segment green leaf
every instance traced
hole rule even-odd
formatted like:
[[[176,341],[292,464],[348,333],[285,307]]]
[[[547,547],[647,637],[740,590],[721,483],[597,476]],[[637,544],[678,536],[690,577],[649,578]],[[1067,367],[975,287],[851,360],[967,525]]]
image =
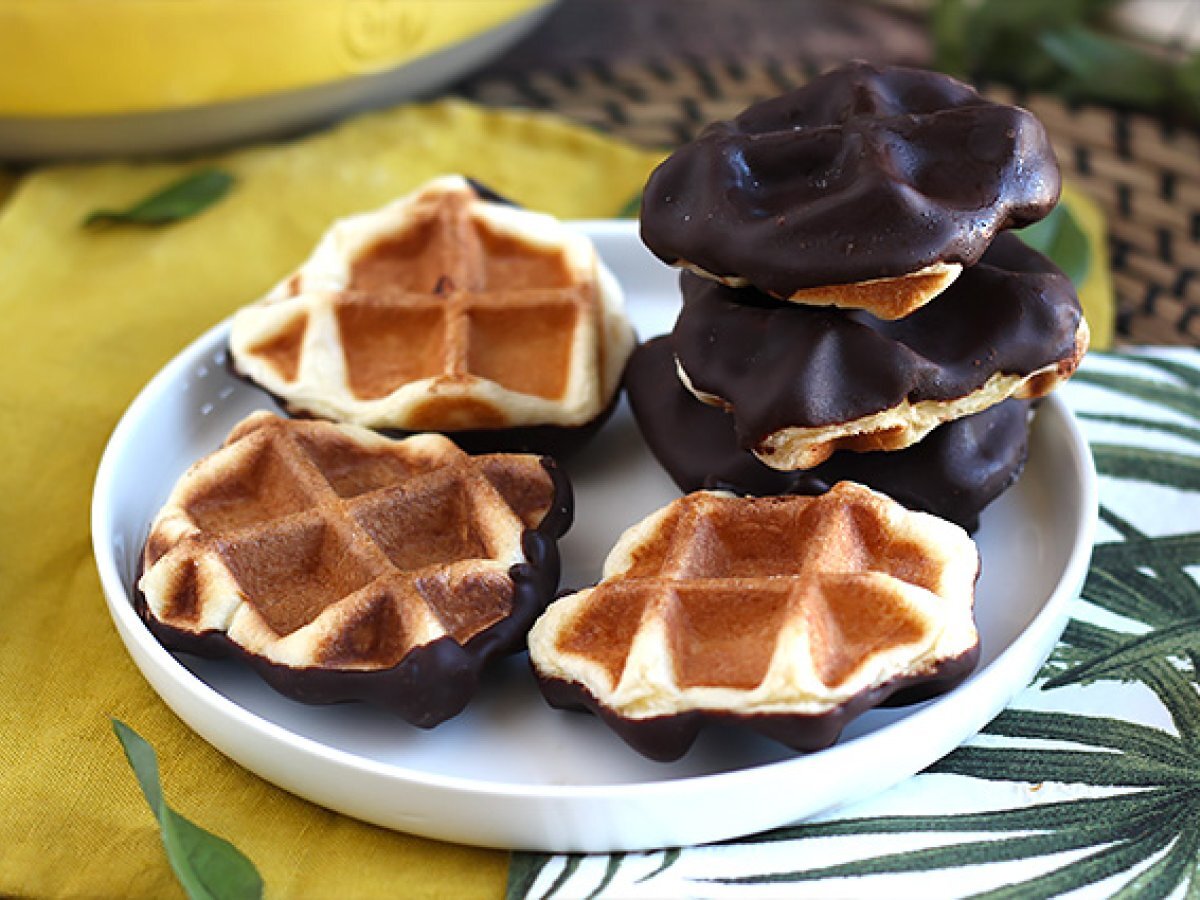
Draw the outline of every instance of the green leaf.
[[[1093,455],[1098,473],[1124,479],[1138,480],[1162,485],[1182,490],[1200,490],[1200,457],[1153,449],[1101,443],[1092,444]]]
[[[642,194],[640,192],[632,197],[625,203],[617,214],[617,218],[624,218],[637,219],[640,213],[640,206],[642,198]]]
[[[854,818],[802,824],[776,829],[748,838],[740,838],[722,842],[721,846],[750,845],[824,837],[870,834],[894,834],[1052,830],[1110,820],[1114,821],[1148,813],[1159,815],[1160,811],[1178,802],[1179,791],[1173,788],[1153,788],[1146,790],[1106,796],[1057,801],[1021,807],[973,813],[958,813],[935,816],[907,815]]]
[[[530,893],[540,874],[553,857],[548,853],[512,853],[509,866],[505,896],[506,900],[524,900]]]
[[[1182,831],[1171,848],[1156,862],[1114,894],[1112,900],[1153,900],[1170,896],[1196,864],[1197,852],[1200,848],[1200,830],[1192,828]]]
[[[1065,204],[1060,203],[1043,220],[1014,232],[1029,246],[1051,259],[1072,281],[1077,288],[1085,281],[1091,266],[1092,253],[1086,236]]]
[[[985,733],[1011,737],[1066,741],[1121,751],[1125,754],[1184,768],[1190,767],[1193,761],[1176,737],[1162,730],[1115,718],[1051,713],[1033,710],[1010,709],[1003,712],[984,729]]]
[[[975,894],[972,900],[1028,900],[1032,898],[1052,898],[1127,871],[1134,866],[1144,862],[1172,841],[1181,817],[1177,811],[1174,816],[1145,823],[1145,832],[1134,838],[1103,848],[1048,873],[992,891]]]
[[[1090,421],[1136,428],[1163,434],[1168,434],[1186,439],[1200,444],[1200,427],[1193,427],[1171,422],[1159,421],[1136,416],[1095,413],[1082,411],[1077,413],[1080,418]]]
[[[1080,382],[1102,387],[1140,399],[1149,403],[1160,405],[1200,422],[1200,397],[1194,389],[1164,383],[1158,380],[1144,379],[1129,375],[1123,375],[1087,370],[1076,372],[1073,377]]]
[[[555,896],[567,883],[580,866],[583,858],[580,854],[569,854],[566,857],[563,869],[544,895],[542,900],[549,900]]]
[[[1172,101],[1175,78],[1171,64],[1133,46],[1079,26],[1071,26],[1066,28],[1042,33],[1037,36],[1037,43],[1048,56],[1064,69],[1069,77],[1064,80],[1062,88],[1078,98],[1145,108],[1165,107]]]
[[[969,76],[971,65],[967,44],[970,17],[965,0],[937,0],[930,11],[930,31],[934,40],[938,68],[942,71],[960,78],[965,78]]]
[[[170,865],[191,900],[239,900],[262,897],[263,882],[254,865],[229,842],[206,831],[175,812],[165,801],[161,786],[156,755],[150,744],[123,722],[113,719],[112,725],[149,806],[159,824],[161,837]]]
[[[1191,365],[1181,360],[1136,353],[1122,353],[1121,358],[1130,361],[1135,361],[1175,377],[1191,388],[1200,388],[1200,368]]]
[[[682,852],[680,848],[669,848],[663,852],[663,857],[658,867],[638,881],[640,883],[648,881],[670,868],[681,858]]]
[[[626,856],[625,852],[618,852],[609,856],[604,875],[601,881],[587,897],[586,900],[592,900],[601,896],[603,892],[613,880],[618,872]]]
[[[194,172],[124,210],[99,210],[89,214],[82,224],[91,227],[99,225],[126,224],[149,226],[169,224],[195,216],[225,196],[235,182],[233,176],[221,170],[209,168]]]
[[[1130,569],[1110,570],[1096,565],[1088,574],[1082,594],[1088,601],[1109,611],[1137,621],[1149,627],[1168,624],[1196,603],[1185,596],[1176,596],[1174,585],[1146,573]],[[1121,635],[1118,641],[1123,640],[1125,635]]]
[[[1148,787],[1164,785],[1192,786],[1200,782],[1200,772],[1131,757],[1119,753],[1064,750],[1035,750],[1013,747],[981,747],[969,745],[959,748],[926,771],[962,775],[996,781],[1013,781],[1030,782],[1057,781],[1101,787]]]
[[[995,838],[913,850],[804,870],[747,876],[705,879],[724,884],[796,883],[838,877],[860,877],[864,875],[911,872],[923,872],[946,868],[1025,859],[1079,849],[1119,840],[1128,840],[1143,831],[1156,832],[1151,827],[1163,819],[1162,810],[1149,810],[1139,815],[1113,820],[1094,820],[1089,824],[1054,831],[1001,839]]]
[[[1192,620],[1127,639],[1119,649],[1052,678],[1046,685],[1047,689],[1084,681],[1094,681],[1106,678],[1111,679],[1132,680],[1137,677],[1136,669],[1152,661],[1174,655],[1182,655],[1189,646],[1195,646],[1200,639],[1200,621]]]
[[[1152,689],[1169,713],[1182,741],[1194,755],[1200,754],[1200,700],[1191,679],[1170,662],[1161,660],[1146,668],[1143,679],[1147,686]],[[1188,655],[1194,667],[1196,661],[1193,649]]]
[[[1060,640],[1037,677],[1043,681],[1071,668],[1092,660],[1096,655],[1109,652],[1119,644],[1122,634],[1073,618],[1068,624]],[[1043,683],[1042,690],[1046,689]]]

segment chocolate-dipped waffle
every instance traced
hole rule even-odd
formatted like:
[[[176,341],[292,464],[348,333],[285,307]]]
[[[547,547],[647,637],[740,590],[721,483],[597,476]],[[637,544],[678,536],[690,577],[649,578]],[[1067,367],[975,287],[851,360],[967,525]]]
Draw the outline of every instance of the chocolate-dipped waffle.
[[[660,258],[736,287],[752,286],[775,297],[802,303],[866,309],[883,318],[901,318],[947,289],[963,268],[977,263],[998,230],[1029,224],[1045,216],[1059,199],[1060,175],[1047,135],[1038,120],[1026,110],[985,100],[966,84],[933,72],[851,62],[785,95],[754,104],[730,121],[713,123],[664,161],[648,180],[640,209],[643,242]]]
[[[599,263],[589,239],[550,217],[480,196],[479,188],[460,176],[446,176],[377,211],[337,221],[306,262],[259,301],[236,314],[229,339],[233,368],[274,395],[289,412],[395,431],[438,431],[474,439],[472,446],[512,447],[550,444],[597,425],[611,409],[633,337],[616,280]]]
[[[1014,482],[1023,467],[1027,449],[1029,402],[1010,399],[977,414],[943,424],[918,443],[902,451],[869,453],[839,452],[817,466],[808,470],[780,471],[767,466],[737,444],[732,417],[720,409],[700,402],[678,381],[670,337],[662,336],[638,346],[631,357],[623,379],[630,405],[648,448],[683,492],[714,489],[754,495],[821,494],[838,481],[854,481],[880,491],[909,508],[932,513],[973,531],[978,527],[980,512]]]
[[[554,593],[558,578],[557,540],[571,523],[570,485],[551,460],[525,455],[467,456],[443,436],[431,434],[396,442],[359,427],[287,420],[260,411],[236,426],[220,449],[193,465],[180,479],[153,524],[144,549],[144,571],[138,582],[139,610],[152,632],[170,649],[206,655],[243,657],[274,688],[295,699],[317,704],[358,698],[389,709],[415,724],[428,728],[460,712],[476,689],[482,667],[494,657],[521,648],[527,629]]]
[[[815,750],[833,743],[849,719],[903,690],[910,700],[946,690],[965,677],[977,661],[978,637],[973,618],[973,595],[979,557],[972,541],[959,527],[927,514],[908,512],[893,501],[862,486],[844,482],[820,497],[739,498],[703,492],[687,495],[635,525],[620,538],[605,563],[603,580],[596,586],[554,601],[529,633],[530,657],[545,696],[553,706],[593,710],[636,750],[659,760],[682,756],[706,721],[727,721],[745,725],[799,750]]]
[[[998,236],[979,263],[965,271],[943,296],[903,319],[885,322],[864,312],[806,307],[778,301],[749,289],[736,290],[686,272],[680,276],[684,305],[671,336],[681,378],[697,398],[731,411],[739,444],[772,468],[787,470],[816,466],[837,450],[897,450],[916,443],[940,423],[977,413],[1009,397],[1036,398],[1045,395],[1074,371],[1087,348],[1088,330],[1072,283],[1055,265],[1008,232]]]

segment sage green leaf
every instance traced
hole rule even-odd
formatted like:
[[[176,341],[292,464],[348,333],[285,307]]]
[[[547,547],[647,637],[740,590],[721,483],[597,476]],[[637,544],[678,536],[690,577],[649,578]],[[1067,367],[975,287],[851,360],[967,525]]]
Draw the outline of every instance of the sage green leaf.
[[[617,218],[622,218],[637,219],[640,213],[640,207],[642,195],[639,193],[628,200],[621,208],[617,214]]]
[[[1050,87],[1062,74],[1058,64],[1039,49],[1033,36],[1044,30],[1063,28],[1087,21],[1089,10],[1088,0],[1060,0],[1049,4],[1041,0],[986,0],[972,5],[972,13],[964,23],[971,75],[1001,79],[1030,87]]]
[[[937,0],[930,11],[929,28],[935,44],[935,54],[940,71],[961,78],[968,78],[971,65],[971,60],[967,45],[968,27],[970,16],[965,0]]]
[[[225,171],[209,168],[194,172],[123,210],[102,209],[91,213],[82,223],[86,226],[121,224],[148,226],[155,226],[173,223],[195,216],[225,196],[234,184],[234,177]]]
[[[1051,259],[1071,280],[1077,288],[1086,280],[1092,261],[1091,249],[1086,236],[1065,204],[1060,203],[1042,220],[1015,232],[1026,244]]]
[[[149,806],[159,824],[161,837],[170,864],[187,895],[194,900],[239,900],[262,897],[263,882],[254,865],[229,842],[206,831],[174,811],[166,802],[162,791],[156,755],[150,744],[123,722],[113,719],[112,725]]]
[[[1042,50],[1065,70],[1067,76],[1062,83],[1063,89],[1078,98],[1145,108],[1161,108],[1169,105],[1173,98],[1174,73],[1171,64],[1165,60],[1126,43],[1076,25],[1039,34],[1036,39]]]

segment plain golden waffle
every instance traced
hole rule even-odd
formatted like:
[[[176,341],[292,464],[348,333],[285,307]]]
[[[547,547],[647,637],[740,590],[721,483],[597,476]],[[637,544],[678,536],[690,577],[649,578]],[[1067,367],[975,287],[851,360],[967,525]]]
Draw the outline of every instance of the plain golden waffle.
[[[592,708],[637,750],[658,759],[674,759],[683,754],[706,719],[734,719],[799,749],[816,749],[835,740],[846,720],[903,688],[933,693],[961,680],[974,665],[979,641],[973,618],[973,593],[980,560],[973,542],[958,526],[926,514],[910,512],[884,496],[852,482],[842,482],[820,497],[739,498],[705,491],[684,496],[623,534],[606,561],[601,583],[554,602],[529,633],[530,656],[544,693],[554,706]]]
[[[274,687],[310,703],[363,698],[392,709],[416,724],[429,727],[459,712],[474,691],[481,666],[493,656],[518,648],[528,627],[552,595],[558,580],[557,540],[570,522],[570,488],[550,460],[524,455],[467,456],[441,435],[423,435],[396,442],[358,427],[288,420],[260,411],[236,426],[220,449],[192,466],[180,480],[153,524],[144,549],[144,573],[138,582],[144,618],[169,649],[246,657]]]
[[[229,344],[235,369],[276,396],[290,411],[384,429],[451,431],[539,426],[580,427],[596,419],[611,403],[634,339],[617,281],[600,265],[590,240],[549,216],[481,197],[476,187],[460,176],[446,176],[379,210],[336,222],[303,265],[260,301],[234,316]]]

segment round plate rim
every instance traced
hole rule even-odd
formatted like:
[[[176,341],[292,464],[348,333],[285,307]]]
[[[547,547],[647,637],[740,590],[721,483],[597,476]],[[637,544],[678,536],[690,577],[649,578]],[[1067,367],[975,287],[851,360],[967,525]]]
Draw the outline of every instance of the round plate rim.
[[[220,737],[203,732],[159,687],[155,676],[170,679],[193,703],[273,744],[315,762],[401,787],[412,786],[462,796],[555,804],[577,802],[667,801],[704,791],[736,792],[765,778],[777,784],[818,756],[829,763],[857,757],[943,716],[947,707],[968,707],[977,696],[998,697],[994,682],[1005,683],[1008,669],[1037,657],[1031,678],[1067,622],[1067,609],[1087,573],[1097,518],[1097,482],[1090,451],[1076,420],[1058,394],[1041,403],[1042,426],[1060,430],[1066,452],[1079,476],[1078,528],[1062,575],[1032,620],[995,659],[960,688],[873,732],[847,740],[820,752],[723,772],[630,783],[578,785],[512,783],[427,772],[369,759],[304,736],[256,715],[207,685],[161,646],[136,615],[113,554],[109,514],[114,494],[114,471],[130,432],[158,397],[223,344],[228,327],[227,320],[209,329],[165,365],[145,386],[124,413],[108,441],[96,474],[91,514],[94,555],[110,613],[131,657],[155,690],[203,738],[239,762]],[[626,223],[578,222],[586,231],[619,236],[629,231]],[[953,745],[973,735],[999,708],[974,709],[971,720],[981,719]],[[949,750],[949,746],[923,763],[927,765]],[[1002,696],[1005,704],[1023,684]],[[650,846],[643,843],[624,844],[620,846]],[[428,834],[445,836],[435,828]]]

